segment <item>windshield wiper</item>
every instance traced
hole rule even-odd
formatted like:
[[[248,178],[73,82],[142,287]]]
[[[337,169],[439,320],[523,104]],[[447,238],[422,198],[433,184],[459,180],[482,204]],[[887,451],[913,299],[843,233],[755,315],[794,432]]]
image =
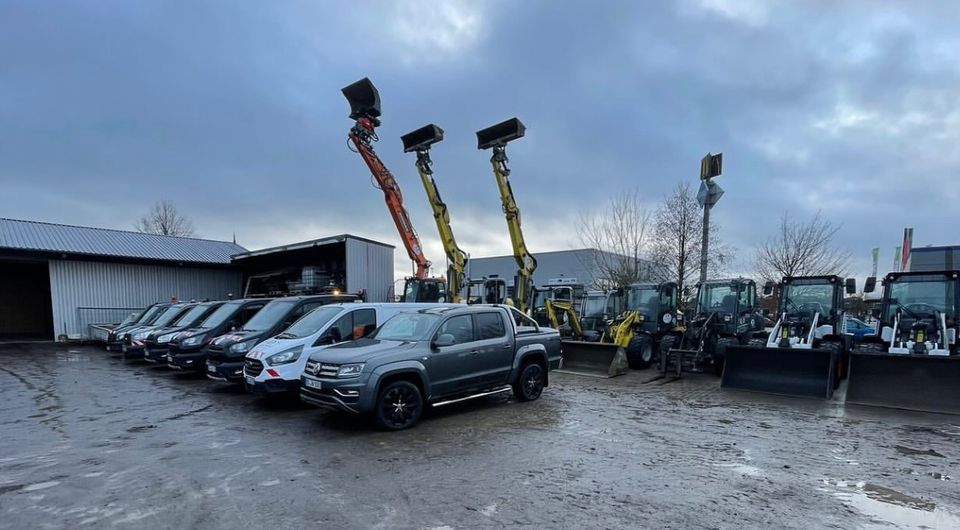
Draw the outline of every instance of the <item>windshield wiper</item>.
[[[914,319],[918,319],[922,318],[904,305],[897,301],[893,302],[896,306],[896,308],[901,310],[906,313]]]

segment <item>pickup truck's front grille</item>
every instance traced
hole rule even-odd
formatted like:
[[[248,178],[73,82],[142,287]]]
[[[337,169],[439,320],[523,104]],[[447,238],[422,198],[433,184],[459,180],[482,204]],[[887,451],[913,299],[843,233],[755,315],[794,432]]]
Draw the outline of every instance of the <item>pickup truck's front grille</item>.
[[[314,376],[336,378],[339,369],[339,365],[310,360],[306,365],[305,372]]]
[[[260,375],[264,368],[262,362],[259,360],[246,358],[244,365],[244,374],[255,377]]]

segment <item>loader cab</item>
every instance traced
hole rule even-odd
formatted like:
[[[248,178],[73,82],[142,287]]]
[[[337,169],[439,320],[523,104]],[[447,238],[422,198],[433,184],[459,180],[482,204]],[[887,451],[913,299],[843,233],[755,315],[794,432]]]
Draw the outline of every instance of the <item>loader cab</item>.
[[[605,322],[614,315],[618,314],[611,311],[611,299],[612,295],[602,291],[586,292],[580,307],[580,312],[581,326],[585,332],[602,332]]]
[[[756,305],[756,283],[752,280],[740,278],[732,280],[719,280],[709,281],[698,285],[697,309],[695,320],[705,321],[709,319],[711,326],[721,327],[724,335],[740,335],[748,331],[762,328],[762,319],[755,311]]]
[[[661,284],[647,283],[630,285],[626,291],[625,310],[636,312],[642,317],[641,329],[650,333],[654,333],[661,329],[671,329],[676,325],[678,289],[676,283],[672,282],[659,283]]]
[[[845,281],[838,276],[818,276],[816,277],[790,277],[784,278],[781,284],[778,311],[781,315],[808,320],[812,319],[815,314],[819,314],[819,323],[833,323],[842,312]]]
[[[879,338],[891,353],[906,353],[926,355],[946,355],[958,353],[960,302],[960,271],[943,271],[939,272],[889,273],[884,281],[884,293],[881,306]]]
[[[446,301],[446,287],[444,279],[434,278],[416,278],[412,277],[405,280],[404,291],[400,301],[408,303],[437,303]]]

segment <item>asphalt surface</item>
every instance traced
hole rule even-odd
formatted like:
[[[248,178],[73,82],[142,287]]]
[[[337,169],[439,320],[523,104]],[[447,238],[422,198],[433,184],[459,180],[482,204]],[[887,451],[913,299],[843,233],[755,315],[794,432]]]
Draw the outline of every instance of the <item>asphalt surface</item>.
[[[140,363],[126,363],[95,348],[51,345],[0,346],[0,528],[214,528],[263,527],[294,528],[479,528],[502,527],[569,528],[960,528],[960,417],[909,413],[719,390],[717,379],[703,374],[662,386],[641,384],[650,374],[638,371],[609,381],[553,373],[551,384],[538,402],[520,404],[507,397],[492,397],[431,412],[416,429],[395,433],[379,432],[355,417],[251,397],[231,387]]]

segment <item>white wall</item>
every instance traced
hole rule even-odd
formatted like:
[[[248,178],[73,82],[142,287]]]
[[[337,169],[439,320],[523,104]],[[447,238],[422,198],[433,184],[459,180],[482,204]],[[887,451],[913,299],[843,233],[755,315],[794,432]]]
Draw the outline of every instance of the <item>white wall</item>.
[[[394,278],[393,263],[394,248],[349,238],[345,240],[346,278],[346,287],[347,293],[354,293],[361,289],[366,289],[368,302],[388,302],[392,287]]]

